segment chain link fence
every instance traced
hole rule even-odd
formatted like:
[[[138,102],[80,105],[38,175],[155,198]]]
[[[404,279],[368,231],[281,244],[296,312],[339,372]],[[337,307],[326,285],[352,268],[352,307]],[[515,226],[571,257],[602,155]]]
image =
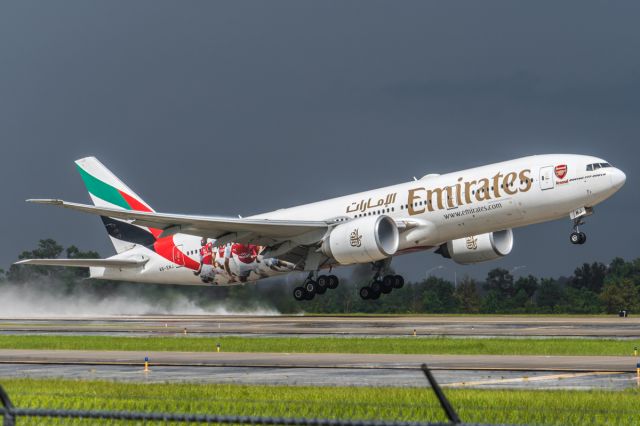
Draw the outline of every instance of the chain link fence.
[[[262,399],[243,398],[240,402],[222,394],[211,401],[211,395],[201,395],[188,401],[188,406],[177,404],[175,400],[181,397],[172,390],[165,397],[142,395],[133,398],[113,392],[97,392],[73,390],[76,401],[60,403],[70,394],[56,389],[46,391],[36,389],[37,381],[33,382],[34,390],[15,391],[12,395],[22,403],[16,408],[10,397],[0,386],[0,426],[29,425],[90,425],[94,424],[121,425],[164,425],[209,424],[307,426],[411,426],[485,424],[490,423],[487,419],[504,424],[524,423],[549,426],[569,424],[574,425],[635,425],[640,417],[640,410],[616,410],[568,405],[560,409],[542,409],[512,404],[487,406],[475,401],[469,401],[454,409],[427,367],[423,365],[422,370],[436,398],[417,398],[397,401],[386,400],[373,402],[336,400],[329,402],[321,395],[315,400],[302,400],[299,394],[287,396],[285,400],[269,397]],[[461,423],[461,418],[476,423]],[[419,395],[430,395],[426,388],[425,393]]]

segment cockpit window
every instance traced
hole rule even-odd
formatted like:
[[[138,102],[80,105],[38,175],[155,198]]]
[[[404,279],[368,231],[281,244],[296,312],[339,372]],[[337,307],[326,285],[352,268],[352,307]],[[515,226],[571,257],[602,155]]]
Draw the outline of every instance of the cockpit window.
[[[607,168],[614,167],[609,163],[594,163],[586,166],[586,170],[588,171],[592,171],[597,170],[601,168]]]

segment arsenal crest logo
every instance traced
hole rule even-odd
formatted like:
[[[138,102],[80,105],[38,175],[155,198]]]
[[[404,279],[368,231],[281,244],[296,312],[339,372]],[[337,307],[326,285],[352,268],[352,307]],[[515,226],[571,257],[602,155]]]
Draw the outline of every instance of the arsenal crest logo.
[[[567,171],[568,171],[567,165],[559,165],[555,167],[555,175],[556,175],[558,179],[562,179],[567,175]]]

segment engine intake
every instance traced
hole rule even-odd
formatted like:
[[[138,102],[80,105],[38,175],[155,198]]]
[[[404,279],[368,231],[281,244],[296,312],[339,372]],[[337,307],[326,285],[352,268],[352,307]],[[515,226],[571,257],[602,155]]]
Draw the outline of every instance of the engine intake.
[[[488,233],[476,236],[472,236],[451,241],[441,245],[436,252],[446,258],[451,259],[459,264],[473,264],[497,259],[505,256],[509,254],[513,247],[513,233],[511,229],[501,231]]]
[[[324,254],[334,259],[339,263],[343,265],[372,262],[384,259],[395,254],[399,244],[399,232],[394,220],[387,215],[358,218],[337,226],[331,230],[330,234],[324,239],[321,249]]]

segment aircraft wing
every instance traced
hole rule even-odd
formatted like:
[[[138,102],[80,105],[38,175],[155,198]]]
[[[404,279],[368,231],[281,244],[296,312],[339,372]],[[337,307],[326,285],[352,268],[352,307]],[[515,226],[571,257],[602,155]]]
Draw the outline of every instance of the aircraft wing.
[[[217,239],[221,242],[235,242],[274,243],[287,240],[315,231],[326,231],[329,226],[325,221],[274,220],[264,219],[216,217],[133,211],[68,202],[56,199],[34,199],[26,201],[35,203],[53,205],[92,214],[125,220],[132,224],[164,230],[162,237],[178,233],[183,233]]]
[[[59,266],[70,267],[89,267],[134,268],[144,265],[149,259],[140,260],[128,259],[27,259],[14,263],[19,265],[23,264],[34,265]]]

